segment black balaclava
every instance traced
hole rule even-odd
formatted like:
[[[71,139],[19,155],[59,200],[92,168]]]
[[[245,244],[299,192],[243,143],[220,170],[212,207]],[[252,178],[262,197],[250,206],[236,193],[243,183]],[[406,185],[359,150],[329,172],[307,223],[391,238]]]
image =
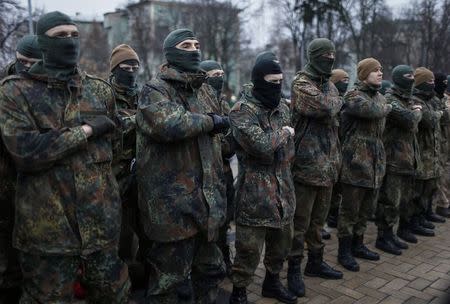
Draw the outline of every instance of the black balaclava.
[[[279,62],[275,54],[271,52],[263,52],[258,55],[256,59],[255,64],[252,70],[252,75],[251,75],[253,86],[252,93],[254,97],[258,100],[265,106],[270,109],[274,109],[278,106],[281,99],[281,93],[282,83],[274,83],[266,81],[263,77],[269,74],[281,74],[282,72]]]
[[[407,95],[411,95],[412,94],[412,90],[414,83],[414,76],[410,79],[404,77],[405,74],[409,74],[414,75],[414,71],[412,67],[407,65],[397,65],[392,71],[392,78],[394,85],[395,88],[397,89],[402,93]]]
[[[185,40],[192,39],[197,39],[192,31],[188,29],[178,29],[171,32],[165,39],[163,45],[163,49],[165,57],[170,66],[181,72],[196,73],[199,71],[199,67],[201,59],[201,54],[200,50],[192,51],[187,51],[176,48],[176,45]]]
[[[119,65],[117,65],[113,70],[112,72],[111,72],[114,79],[114,83],[120,87],[124,89],[127,95],[135,95],[137,87],[137,83],[136,82],[138,74],[138,71],[135,71],[131,72],[121,69]],[[130,59],[132,60],[126,60],[120,63],[122,63],[131,65],[135,65],[140,63],[136,60]]]
[[[393,86],[391,82],[388,80],[382,80],[381,86],[379,90],[379,92],[383,95],[385,95],[387,90],[391,88]]]
[[[335,47],[332,41],[328,39],[324,38],[317,38],[312,41],[308,46],[307,53],[308,62],[305,67],[305,70],[310,74],[315,77],[328,79],[331,75],[332,70],[334,62],[334,59],[327,58],[321,55],[323,55],[330,52],[335,53]]]
[[[19,41],[16,48],[16,51],[22,55],[28,58],[37,59],[42,59],[42,53],[39,47],[37,40],[37,36],[35,35],[27,35],[23,37],[19,40]],[[29,68],[24,65],[18,60],[16,60],[15,67],[16,73],[19,73],[23,71],[28,71]]]
[[[78,61],[80,50],[80,42],[78,37],[65,37],[67,38],[50,37],[45,34],[49,29],[62,25],[76,25],[68,15],[55,11],[42,15],[37,23],[37,30],[38,42],[43,54],[43,63],[45,69],[49,75],[60,80],[67,80],[72,75],[76,73],[76,68]]]
[[[446,84],[447,77],[444,73],[438,72],[434,72],[435,84],[434,90],[439,98],[443,98],[444,96],[445,91],[447,87],[447,82]]]
[[[215,89],[218,97],[221,95],[224,81],[223,75],[219,77],[208,77],[207,79],[207,83]],[[206,72],[213,70],[223,70],[221,65],[217,62],[213,60],[205,60],[207,61],[202,61],[200,64],[200,69],[204,70]]]

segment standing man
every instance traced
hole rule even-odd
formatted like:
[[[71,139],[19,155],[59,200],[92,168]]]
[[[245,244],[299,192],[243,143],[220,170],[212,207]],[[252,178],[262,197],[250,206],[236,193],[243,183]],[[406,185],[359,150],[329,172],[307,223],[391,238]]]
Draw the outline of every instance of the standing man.
[[[449,202],[450,198],[450,186],[449,182],[450,178],[450,151],[449,147],[450,139],[450,116],[449,97],[444,94],[448,86],[447,79],[447,75],[438,72],[434,73],[435,79],[435,93],[440,102],[440,107],[443,111],[443,115],[440,121],[441,133],[441,156],[442,174],[438,182],[438,190],[434,199],[436,206],[436,214],[446,218],[450,218]]]
[[[339,96],[343,97],[347,91],[349,83],[349,76],[347,72],[345,70],[341,69],[333,69],[331,75],[330,80],[335,86],[338,90],[339,94]]]
[[[431,71],[423,67],[420,67],[415,70],[414,79],[414,102],[422,106],[422,119],[420,122],[417,137],[420,151],[422,166],[418,173],[415,186],[416,193],[415,202],[416,209],[411,221],[411,231],[416,234],[426,236],[434,236],[434,225],[427,220],[426,217],[430,220],[439,220],[443,218],[434,214],[431,209],[432,207],[432,200],[437,190],[437,183],[441,173],[440,168],[441,137],[440,120],[443,115],[443,112],[438,99],[435,95],[434,88],[434,76]]]
[[[79,52],[79,34],[76,24],[65,14],[55,11],[41,16],[37,23],[38,42],[43,54],[43,61],[34,64],[28,73],[4,79],[0,90],[0,123],[3,140],[17,167],[18,176],[13,244],[20,252],[19,258],[24,277],[22,303],[72,303],[74,299],[74,282],[80,279],[87,292],[87,300],[96,303],[127,303],[129,284],[127,267],[116,254],[120,229],[120,198],[117,184],[111,168],[112,154],[111,134],[116,127],[116,114],[114,96],[110,86],[102,80],[82,73],[77,67]]]
[[[367,58],[360,61],[357,66],[357,74],[358,82],[353,90],[345,94],[345,103],[341,112],[342,144],[342,152],[343,162],[340,179],[342,192],[342,201],[339,215],[338,226],[339,247],[338,256],[338,262],[347,269],[351,271],[359,271],[359,266],[354,257],[372,260],[379,260],[379,255],[369,250],[364,244],[364,235],[368,219],[372,214],[377,202],[378,194],[385,172],[386,159],[382,139],[387,114],[391,111],[391,106],[386,104],[386,100],[379,92],[383,75],[381,65],[375,58]]]
[[[225,224],[220,228],[219,233],[218,245],[221,249],[226,267],[227,275],[231,277],[231,269],[232,265],[230,248],[227,239],[227,232],[230,227],[230,223],[233,219],[235,210],[233,202],[234,192],[233,182],[234,182],[232,171],[230,165],[230,160],[234,153],[232,136],[229,131],[228,136],[221,135],[222,160],[224,165],[223,169],[226,183],[226,202],[227,210]],[[228,116],[230,109],[229,105],[222,92],[224,80],[224,72],[222,67],[218,62],[211,60],[201,61],[200,68],[206,72],[207,76],[207,83],[212,87],[220,105],[221,110],[220,115]],[[203,86],[204,90],[200,93],[206,93],[210,90],[206,90],[207,86]]]
[[[20,296],[20,289],[22,277],[20,267],[18,260],[18,251],[12,247],[12,235],[14,223],[14,213],[15,187],[17,176],[16,170],[13,162],[0,136],[0,236],[0,244],[3,244],[0,248],[0,303],[17,303]],[[37,43],[37,37],[34,35],[28,35],[19,40],[16,51],[16,60],[8,66],[5,72],[5,77],[28,70],[31,65],[42,59],[42,54]]]
[[[376,222],[378,229],[377,248],[389,253],[399,255],[402,249],[408,249],[407,243],[402,242],[394,235],[393,229],[400,217],[397,235],[406,241],[416,244],[417,240],[409,229],[409,222],[413,208],[412,203],[415,177],[420,166],[420,154],[416,135],[418,130],[418,125],[422,117],[421,106],[413,103],[412,98],[412,89],[414,82],[414,70],[410,66],[400,65],[393,68],[392,75],[394,85],[385,95],[388,104],[392,106],[392,110],[388,115],[383,137],[383,141],[386,152],[386,175],[383,182],[378,203]]]
[[[290,169],[291,161],[294,155],[293,139],[294,131],[289,125],[290,121],[289,108],[281,101],[281,84],[283,76],[278,60],[272,52],[265,52],[258,55],[252,71],[252,89],[244,91],[240,101],[233,106],[230,115],[232,133],[236,143],[236,151],[239,166],[236,190],[236,255],[232,273],[233,290],[230,300],[232,304],[247,304],[246,287],[251,283],[253,275],[258,265],[264,245],[266,249],[264,260],[266,273],[261,292],[264,297],[275,298],[282,303],[296,303],[298,298],[282,285],[279,275],[290,248],[292,236],[292,222],[295,205],[294,191]]]
[[[228,119],[220,114],[221,110],[215,96],[199,95],[199,89],[205,85],[206,73],[199,71],[200,57],[199,42],[192,31],[187,29],[179,29],[170,33],[164,41],[163,48],[167,63],[162,65],[157,76],[145,85],[140,96],[136,119],[137,125],[137,153],[136,157],[139,200],[139,207],[145,234],[150,242],[149,246],[145,251],[146,266],[149,272],[148,299],[149,303],[176,303],[190,296],[190,293],[178,293],[177,289],[192,277],[196,301],[200,303],[214,303],[218,284],[225,276],[221,252],[216,243],[219,229],[225,221],[226,204],[220,136],[217,134],[226,132],[229,126]]]
[[[29,68],[35,63],[42,60],[42,54],[38,44],[37,37],[36,35],[26,35],[20,39],[16,47],[15,60],[8,65],[0,76],[0,79],[10,75],[18,74],[23,71],[28,71]]]
[[[340,279],[344,276],[340,271],[334,270],[323,260],[324,244],[321,237],[321,230],[324,226],[329,209],[333,186],[337,181],[341,162],[340,145],[338,135],[338,122],[337,115],[341,108],[342,101],[334,84],[329,80],[335,58],[335,46],[329,39],[319,38],[313,40],[308,46],[308,62],[303,70],[298,72],[292,84],[291,104],[292,118],[292,124],[295,129],[295,161],[292,169],[295,187],[296,203],[297,204],[294,219],[294,236],[288,264],[288,288],[298,296],[303,296],[305,292],[303,280],[301,274],[301,263],[303,256],[305,241],[308,247],[308,260],[305,270],[305,275],[321,277],[327,279]]]

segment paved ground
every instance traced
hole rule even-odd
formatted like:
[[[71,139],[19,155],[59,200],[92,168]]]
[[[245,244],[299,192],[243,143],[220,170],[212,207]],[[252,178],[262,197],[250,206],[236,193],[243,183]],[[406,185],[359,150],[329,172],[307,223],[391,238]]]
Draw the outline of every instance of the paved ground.
[[[411,246],[400,256],[389,255],[374,248],[376,229],[374,224],[370,222],[365,242],[369,248],[380,253],[381,261],[374,262],[359,260],[361,270],[357,273],[346,271],[340,266],[336,266],[337,246],[336,230],[332,228],[332,239],[327,241],[325,249],[326,253],[325,260],[340,270],[344,272],[344,279],[333,281],[316,278],[305,278],[306,289],[306,297],[299,299],[298,303],[330,304],[335,303],[343,304],[348,303],[379,303],[388,304],[403,303],[414,304],[427,303],[446,304],[450,302],[442,299],[450,292],[450,221],[444,224],[438,224],[436,230],[438,236],[430,238],[419,237],[419,243]],[[265,271],[264,267],[261,262],[256,272],[253,283],[248,288],[250,303],[266,304],[279,303],[274,300],[261,297],[261,286]],[[226,280],[222,285],[219,303],[227,303],[232,287],[230,281]],[[281,275],[285,284],[286,268]],[[302,268],[304,269],[305,261]]]

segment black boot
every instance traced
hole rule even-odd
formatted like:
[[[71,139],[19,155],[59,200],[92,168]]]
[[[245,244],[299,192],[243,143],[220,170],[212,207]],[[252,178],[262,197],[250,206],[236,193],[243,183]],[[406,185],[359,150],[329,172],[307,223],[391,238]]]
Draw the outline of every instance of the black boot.
[[[338,260],[338,262],[345,268],[350,271],[356,272],[359,271],[359,266],[355,259],[354,258],[351,251],[351,237],[342,237],[344,238],[339,238]]]
[[[450,210],[449,208],[439,207],[440,206],[436,207],[436,214],[445,218],[450,218]]]
[[[308,260],[306,265],[304,275],[312,277],[320,277],[326,279],[343,279],[343,274],[339,271],[334,269],[327,264],[327,263],[323,261],[323,249],[317,252],[311,251],[308,252]]]
[[[393,243],[392,236],[392,230],[388,230],[382,231],[384,230],[378,230],[378,234],[376,242],[375,247],[383,251],[396,255],[401,255],[401,250]]]
[[[327,240],[331,239],[331,234],[324,228],[322,228],[321,231],[321,235],[322,239]]]
[[[405,221],[400,220],[399,226],[397,232],[397,236],[407,242],[412,243],[417,243],[418,241],[414,234],[410,231],[408,223],[404,222]]]
[[[232,304],[246,304],[248,303],[247,298],[246,288],[244,287],[239,287],[233,286],[233,289],[231,294],[229,303]]]
[[[444,217],[440,216],[433,212],[432,207],[432,202],[430,201],[428,205],[428,207],[425,216],[427,220],[432,222],[439,223],[444,223],[446,222]]]
[[[376,261],[380,259],[380,258],[379,254],[368,249],[364,244],[364,237],[363,235],[357,236],[359,235],[354,235],[352,241],[352,249],[351,249],[353,256],[364,259],[369,260]]]
[[[435,225],[431,222],[426,219],[425,215],[421,215],[419,218],[419,224],[423,227],[429,229],[435,229]]]
[[[287,277],[288,287],[290,291],[298,297],[301,297],[305,296],[305,285],[302,277],[301,268],[301,258],[299,257],[291,257],[288,262],[288,268]]]
[[[281,280],[280,282],[279,274],[273,274],[268,271],[266,271],[265,279],[264,279],[262,287],[262,296],[269,298],[274,298],[283,303],[292,304],[297,303],[297,297],[282,285]]]
[[[418,235],[431,237],[435,236],[434,230],[428,229],[420,225],[420,219],[418,216],[414,216],[411,220],[410,225],[410,231],[414,234]]]

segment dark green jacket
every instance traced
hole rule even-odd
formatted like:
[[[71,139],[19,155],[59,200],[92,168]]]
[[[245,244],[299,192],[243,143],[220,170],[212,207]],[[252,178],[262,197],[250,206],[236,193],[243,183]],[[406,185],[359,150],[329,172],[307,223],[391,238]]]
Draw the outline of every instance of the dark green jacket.
[[[99,115],[106,115],[116,120],[115,102],[111,87],[102,80],[80,73],[73,77],[69,83],[63,83],[47,78],[45,74],[35,75],[11,76],[3,80],[0,89],[0,123],[3,140],[15,163],[18,171],[16,201],[15,224],[13,238],[14,246],[23,251],[35,254],[64,254],[71,255],[88,254],[116,244],[118,238],[120,225],[120,200],[117,183],[111,169],[112,153],[112,136],[108,135],[88,139],[82,129],[83,119]]]
[[[443,115],[440,121],[441,133],[441,162],[444,167],[446,163],[450,158],[450,101],[448,96],[444,95],[443,97],[439,99],[439,107],[443,113]]]
[[[212,97],[207,100],[198,98],[198,90],[190,88],[190,76],[164,65],[156,77],[144,86],[140,96],[136,118],[137,128],[137,177],[139,193],[139,206],[143,219],[145,232],[149,239],[161,242],[177,241],[191,237],[199,232],[205,233],[210,241],[216,238],[218,227],[224,223],[226,210],[224,178],[220,136],[211,134],[213,122],[207,113],[219,113],[220,109],[216,98]]]
[[[337,115],[342,106],[342,99],[333,83],[329,81],[325,84],[326,88],[321,87],[313,79],[303,72],[299,72],[294,79],[292,86],[291,100],[292,124],[295,129],[295,159],[292,171],[294,180],[301,183],[310,185],[330,187],[337,181],[341,164],[340,142],[338,135],[338,129],[339,125]]]
[[[343,160],[340,181],[343,183],[361,187],[375,189],[381,186],[385,174],[386,162],[386,157],[382,139],[386,118],[391,108],[387,106],[386,99],[379,92],[371,90],[365,84],[361,83],[356,85],[354,89],[346,93],[344,98],[345,102],[341,112],[342,144],[342,156]]]
[[[440,155],[441,151],[441,131],[440,120],[443,114],[439,99],[435,97],[428,96],[422,92],[414,88],[414,94],[413,98],[414,102],[422,106],[422,119],[419,124],[418,128],[419,128],[417,136],[420,151],[422,166],[418,173],[418,178],[424,180],[440,177],[441,171]]]
[[[392,106],[392,111],[387,115],[386,125],[383,136],[383,141],[386,154],[386,171],[391,174],[414,176],[421,167],[420,153],[416,135],[418,131],[418,125],[422,117],[422,113],[417,111],[413,111],[411,107],[413,106],[412,96],[403,93],[395,87],[388,90],[385,96],[387,103]]]
[[[290,126],[290,116],[288,107],[282,103],[272,111],[265,107],[247,91],[230,111],[230,120],[233,137],[236,142],[236,153],[238,160],[238,179],[236,185],[235,207],[236,207],[235,219],[238,224],[253,226],[262,226],[276,228],[280,228],[292,222],[295,209],[295,196],[293,182],[290,167],[294,154],[293,141],[287,130],[282,130],[282,126]]]

